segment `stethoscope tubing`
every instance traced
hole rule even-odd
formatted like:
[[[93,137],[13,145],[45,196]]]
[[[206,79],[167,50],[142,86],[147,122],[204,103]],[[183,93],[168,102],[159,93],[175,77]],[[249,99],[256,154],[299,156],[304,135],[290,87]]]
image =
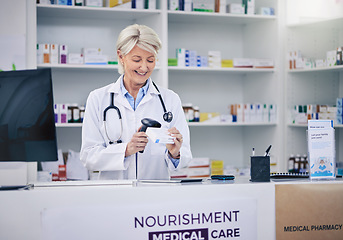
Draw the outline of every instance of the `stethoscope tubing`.
[[[117,112],[120,122],[121,128],[121,132],[119,137],[117,141],[116,140],[117,143],[121,143],[122,141],[120,140],[122,136],[123,130],[122,118],[120,110],[117,106],[114,105],[114,92],[111,92],[111,101],[109,106],[104,110],[103,115],[103,119],[105,134],[109,141],[109,144],[113,144],[115,142],[114,141],[111,140],[108,134],[106,121],[107,113],[110,109],[115,109]],[[159,98],[164,112],[163,117],[164,120],[169,123],[171,122],[173,118],[173,114],[171,112],[167,112],[163,99],[159,90],[157,86],[154,82],[152,82],[154,86],[158,92],[158,96]]]

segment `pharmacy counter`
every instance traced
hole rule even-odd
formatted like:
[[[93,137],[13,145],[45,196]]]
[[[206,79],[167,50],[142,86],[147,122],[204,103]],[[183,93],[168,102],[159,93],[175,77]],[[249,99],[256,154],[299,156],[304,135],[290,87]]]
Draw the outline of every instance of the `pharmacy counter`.
[[[41,186],[28,190],[0,191],[0,239],[52,240],[91,239],[118,239],[122,240],[143,239],[154,240],[199,239],[247,239],[251,240],[296,239],[337,239],[342,236],[343,210],[342,202],[343,196],[343,181],[323,181],[319,182],[299,181],[260,183],[251,183],[246,179],[236,179],[236,181],[191,183],[184,184],[176,183],[146,183],[125,181],[111,182],[84,182],[78,187],[78,181],[57,186]]]
[[[235,182],[217,183],[212,182],[176,184],[149,183],[111,182],[114,184],[89,184],[85,186],[55,186],[35,187],[29,190],[5,191],[0,191],[0,239],[23,239],[27,240],[50,239],[74,239],[112,239],[128,240],[137,239],[223,239],[231,238],[242,239],[257,239],[262,240],[275,239],[275,187],[273,183],[250,183],[246,180],[240,181],[235,179]]]

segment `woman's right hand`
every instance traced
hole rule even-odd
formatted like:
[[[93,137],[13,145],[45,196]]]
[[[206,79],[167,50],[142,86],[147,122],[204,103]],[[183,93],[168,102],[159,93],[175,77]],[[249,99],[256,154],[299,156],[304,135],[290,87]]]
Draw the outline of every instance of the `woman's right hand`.
[[[148,142],[148,140],[147,136],[145,132],[139,132],[139,129],[133,136],[130,141],[127,145],[125,153],[125,157],[127,157],[139,151],[143,151]]]

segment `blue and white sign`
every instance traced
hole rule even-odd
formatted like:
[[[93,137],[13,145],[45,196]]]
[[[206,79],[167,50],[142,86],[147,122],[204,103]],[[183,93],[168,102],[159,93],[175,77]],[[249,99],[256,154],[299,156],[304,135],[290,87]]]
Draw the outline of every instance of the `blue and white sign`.
[[[309,153],[310,175],[311,179],[329,179],[335,178],[335,131],[333,127],[333,120],[308,120],[308,147]]]

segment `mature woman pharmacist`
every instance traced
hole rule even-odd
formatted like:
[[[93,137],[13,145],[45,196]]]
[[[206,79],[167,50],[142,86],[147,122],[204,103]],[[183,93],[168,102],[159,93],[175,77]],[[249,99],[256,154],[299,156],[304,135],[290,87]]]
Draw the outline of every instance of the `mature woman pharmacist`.
[[[116,82],[95,90],[88,95],[82,133],[81,160],[90,171],[100,171],[100,179],[169,179],[169,172],[187,165],[192,156],[190,148],[189,129],[183,111],[179,96],[173,91],[156,86],[150,77],[155,67],[157,54],[161,46],[161,42],[157,34],[147,26],[134,24],[127,27],[120,33],[117,42],[118,68],[121,75]],[[174,144],[153,143],[147,136],[145,132],[140,132],[142,118],[148,118],[158,121],[169,134],[174,137]]]

